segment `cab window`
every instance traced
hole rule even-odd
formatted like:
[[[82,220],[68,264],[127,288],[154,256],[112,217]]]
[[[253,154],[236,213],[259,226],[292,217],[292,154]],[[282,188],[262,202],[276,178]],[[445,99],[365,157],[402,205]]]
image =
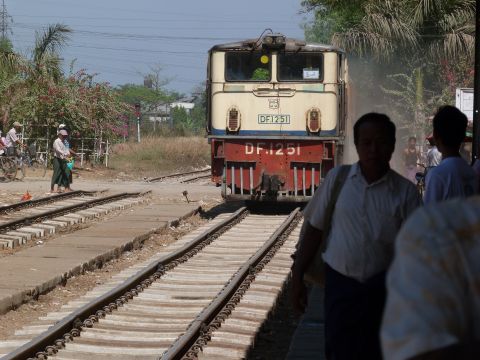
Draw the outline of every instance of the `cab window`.
[[[307,81],[318,82],[323,80],[323,55],[320,53],[281,53],[278,57],[278,77],[279,81]]]
[[[258,51],[253,52],[250,51],[246,52],[227,52],[225,62],[225,80],[234,82],[239,81],[269,81],[271,77],[271,56]]]

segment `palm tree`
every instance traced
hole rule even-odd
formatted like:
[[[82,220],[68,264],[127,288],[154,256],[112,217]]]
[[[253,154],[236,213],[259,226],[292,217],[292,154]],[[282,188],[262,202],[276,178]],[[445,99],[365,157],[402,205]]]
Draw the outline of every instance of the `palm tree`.
[[[61,66],[61,60],[58,52],[66,43],[69,39],[69,35],[72,31],[68,26],[61,24],[50,25],[41,32],[36,32],[35,46],[32,55],[34,68],[36,72],[51,76],[54,81],[58,81],[62,75]]]
[[[474,0],[419,0],[413,11],[412,23],[418,30],[420,38],[422,37],[431,57],[444,59],[460,57],[465,57],[470,60],[473,60],[474,50],[475,26],[474,22],[476,9]]]
[[[379,59],[390,61],[394,54],[405,52],[410,56],[414,53],[420,53],[425,54],[434,59],[455,57],[460,56],[472,59],[474,48],[474,36],[475,0],[413,0],[409,1],[393,0],[369,0],[364,5],[365,16],[360,21],[344,32],[335,33],[332,38],[332,42],[336,45],[363,56],[368,53]]]
[[[43,32],[37,32],[34,48],[31,61],[16,53],[4,47],[0,50],[0,119],[5,127],[7,125],[9,112],[22,97],[36,87],[40,81],[38,80],[58,82],[62,78],[61,61],[58,52],[66,43],[69,34],[72,30],[66,26],[61,24],[49,25]]]
[[[413,86],[415,93],[413,97],[410,91],[404,95],[412,97],[414,120],[411,124],[411,129],[424,129],[426,121],[426,110],[424,98],[424,92],[425,64],[439,64],[443,61],[454,59],[465,59],[468,63],[472,63],[474,58],[475,16],[475,0],[365,0],[362,4],[364,14],[362,18],[344,31],[333,34],[332,41],[335,45],[345,48],[347,52],[354,53],[362,57],[370,56],[382,63],[402,63],[407,74],[404,78],[414,82],[409,85],[406,81],[405,86],[409,87]],[[423,137],[423,131],[417,131],[417,135]]]
[[[390,60],[393,55],[402,47],[407,48],[414,48],[418,46],[417,32],[410,22],[405,8],[398,6],[399,0],[373,0],[367,2],[364,6],[364,17],[358,22],[344,32],[338,32],[333,34],[332,39],[332,43],[362,57],[369,54],[378,60]]]
[[[17,99],[21,97],[24,92],[25,86],[24,87],[25,77],[20,74],[22,74],[22,70],[28,68],[28,64],[23,57],[11,51],[11,47],[3,47],[0,53],[0,131],[7,123],[9,110],[11,106]]]

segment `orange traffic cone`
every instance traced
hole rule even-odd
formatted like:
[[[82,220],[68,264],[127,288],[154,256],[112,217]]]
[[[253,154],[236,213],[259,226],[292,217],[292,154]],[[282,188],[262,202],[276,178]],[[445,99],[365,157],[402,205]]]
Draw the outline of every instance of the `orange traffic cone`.
[[[31,199],[32,197],[29,193],[28,189],[27,192],[24,194],[23,195],[21,199],[21,201],[26,201]]]

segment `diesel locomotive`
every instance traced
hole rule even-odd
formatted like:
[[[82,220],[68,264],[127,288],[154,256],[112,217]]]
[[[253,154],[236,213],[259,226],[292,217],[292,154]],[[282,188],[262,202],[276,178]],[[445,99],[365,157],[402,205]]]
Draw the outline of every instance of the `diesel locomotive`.
[[[347,65],[344,51],[333,46],[307,42],[290,38],[278,33],[270,33],[255,39],[216,45],[210,49],[207,70],[207,133],[211,149],[211,178],[222,190],[222,195],[226,200],[281,201],[308,201],[329,170],[336,165],[341,163],[347,118],[347,94],[348,88]]]

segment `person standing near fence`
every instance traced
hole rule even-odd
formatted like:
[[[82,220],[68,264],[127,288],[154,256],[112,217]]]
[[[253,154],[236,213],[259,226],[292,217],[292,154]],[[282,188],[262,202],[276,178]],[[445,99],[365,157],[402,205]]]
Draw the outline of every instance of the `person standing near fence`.
[[[61,193],[60,187],[64,187],[67,192],[71,191],[70,187],[69,174],[66,158],[70,155],[70,151],[66,148],[64,144],[64,140],[68,135],[67,131],[62,129],[58,133],[58,138],[54,141],[53,146],[54,157],[53,160],[53,172],[51,184],[51,192],[55,192],[54,188],[56,184],[58,186],[57,191]]]
[[[77,153],[72,150],[68,134],[65,138],[64,136],[63,142],[65,146],[69,151],[70,155],[69,154],[69,159],[67,159],[67,170],[69,177],[69,183],[72,184],[73,182],[73,172],[74,160],[72,156],[77,156]],[[65,130],[69,135],[71,133],[65,124],[60,124],[57,131],[57,135],[61,130]]]

